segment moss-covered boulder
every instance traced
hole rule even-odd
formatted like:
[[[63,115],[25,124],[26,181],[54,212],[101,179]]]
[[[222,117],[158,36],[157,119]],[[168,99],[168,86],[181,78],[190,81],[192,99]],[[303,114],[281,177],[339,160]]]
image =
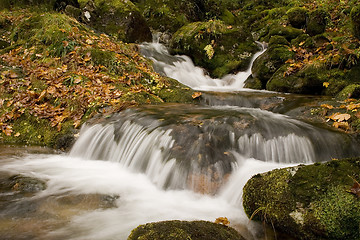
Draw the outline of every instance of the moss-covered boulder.
[[[141,14],[138,9],[131,1],[121,0],[112,0],[108,1],[102,0],[80,0],[79,2],[84,14],[82,19],[89,25],[97,30],[111,35],[118,38],[120,40],[127,42],[138,42],[151,41],[152,37],[151,32],[144,18]]]
[[[291,25],[296,28],[304,28],[306,25],[306,21],[308,16],[308,12],[306,8],[302,7],[293,7],[295,8],[291,8],[287,13],[288,19]]]
[[[318,163],[306,166],[302,165],[294,167],[273,170],[273,171],[253,176],[247,183],[244,188],[243,199],[244,209],[248,216],[255,220],[263,220],[271,224],[276,228],[286,232],[300,239],[347,239],[360,240],[360,211],[359,190],[360,186],[356,181],[360,181],[360,158],[354,159],[334,160],[322,164]]]
[[[284,26],[277,23],[273,23],[269,28],[267,36],[263,39],[266,41],[269,41],[272,36],[281,36],[285,37],[288,41],[291,41],[293,39],[294,39],[303,34],[303,30],[299,29],[289,26]]]
[[[360,39],[360,5],[358,5],[352,9],[351,12],[350,16],[351,18],[352,28],[354,36]]]
[[[320,94],[324,89],[323,83],[328,80],[326,73],[326,69],[319,67],[315,65],[307,65],[295,73],[288,74],[287,71],[290,66],[287,64],[285,64],[275,72],[266,85],[266,89],[272,91],[293,93],[312,94]]]
[[[261,82],[262,88],[266,88],[265,87],[268,81],[279,68],[289,59],[293,57],[294,53],[289,50],[288,41],[284,37],[280,36],[274,36],[270,39],[269,48],[262,55],[255,60],[252,69],[252,77],[259,80]],[[247,88],[250,86],[246,84]]]
[[[233,27],[219,20],[210,20],[206,22],[197,22],[191,23],[181,28],[174,34],[170,44],[172,53],[177,54],[184,54],[190,56],[196,65],[204,67],[213,77],[221,77],[227,74],[248,68],[252,55],[260,49],[252,39],[251,34],[241,27]]]
[[[360,98],[360,84],[351,84],[347,86],[336,95],[336,99],[341,100],[345,100],[349,98]]]
[[[127,240],[136,240],[140,239],[145,240],[166,240],[170,239],[175,240],[186,240],[190,239],[195,240],[230,240],[243,240],[244,238],[234,229],[224,225],[205,221],[190,221],[192,222],[175,220],[173,221],[167,221],[151,223],[139,226],[132,231]]]
[[[323,9],[317,9],[311,12],[310,12],[309,16],[307,20],[306,28],[306,32],[310,35],[313,36],[324,33],[327,24],[329,19],[329,15],[327,11]]]

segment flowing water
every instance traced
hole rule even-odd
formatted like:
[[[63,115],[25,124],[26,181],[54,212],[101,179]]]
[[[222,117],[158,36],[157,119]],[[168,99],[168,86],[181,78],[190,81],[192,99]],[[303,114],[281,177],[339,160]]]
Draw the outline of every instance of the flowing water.
[[[349,136],[305,123],[283,114],[303,102],[309,101],[309,97],[282,95],[275,93],[245,91],[233,93],[203,93],[203,101],[200,105],[180,104],[166,104],[126,110],[109,118],[94,119],[83,127],[75,144],[69,154],[49,152],[38,148],[0,147],[0,185],[2,189],[0,197],[0,239],[126,239],[133,228],[144,223],[171,219],[213,221],[219,217],[227,217],[233,227],[248,239],[265,239],[263,227],[259,224],[249,221],[242,208],[242,188],[248,179],[255,174],[277,168],[359,155],[358,143]],[[200,69],[192,65],[191,61],[183,56],[170,56],[162,45],[156,44],[142,45],[142,53],[154,61],[157,70],[195,89],[221,92],[228,91],[243,91],[243,83],[251,71],[227,76],[223,79],[211,79]],[[16,183],[9,191],[4,187],[10,176],[16,174],[32,178],[32,184],[25,194],[19,190],[22,184]]]

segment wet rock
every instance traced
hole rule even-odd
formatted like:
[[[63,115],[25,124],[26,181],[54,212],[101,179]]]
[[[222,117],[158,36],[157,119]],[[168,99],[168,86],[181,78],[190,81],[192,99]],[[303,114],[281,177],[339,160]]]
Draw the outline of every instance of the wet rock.
[[[328,23],[329,15],[325,10],[321,9],[317,9],[313,11],[309,14],[309,15],[306,26],[306,31],[309,35],[313,36],[324,33],[327,23]]]
[[[360,219],[360,205],[359,196],[357,196],[358,186],[355,182],[360,180],[360,158],[335,160],[322,164],[318,163],[306,166],[302,165],[295,167],[274,170],[270,172],[255,175],[248,181],[244,188],[243,201],[245,212],[255,220],[263,220],[271,224],[276,228],[286,232],[300,239],[360,239],[359,229]]]
[[[196,22],[188,24],[177,31],[174,35],[170,43],[171,51],[174,54],[184,54],[190,56],[196,65],[204,67],[213,77],[221,77],[229,73],[247,69],[250,63],[251,58],[255,52],[259,50],[259,48],[245,28],[239,27],[233,27],[220,20],[211,20],[206,22]]]
[[[83,21],[97,30],[112,35],[125,42],[137,42],[152,41],[152,36],[150,30],[144,18],[132,2],[124,0],[117,0],[107,1],[101,0],[97,1],[89,0],[90,1],[82,0],[80,4],[83,10]]]
[[[72,6],[78,8],[80,7],[78,0],[55,0],[53,4],[53,9],[57,11],[61,11],[66,10],[64,9],[68,6]]]
[[[273,36],[281,36],[285,37],[288,41],[291,41],[293,39],[294,39],[303,34],[303,30],[299,29],[289,26],[285,26],[278,24],[272,24],[270,27],[269,32],[267,36],[264,40],[269,39]]]
[[[291,25],[296,28],[303,28],[306,26],[306,22],[308,15],[308,14],[307,10],[303,7],[293,7],[295,8],[291,8],[287,13],[288,19]]]
[[[175,221],[167,221],[151,223],[139,226],[132,231],[127,240],[134,240],[138,239],[149,240],[165,240],[169,239],[178,240],[185,240],[189,239],[196,240],[201,240],[205,239],[210,240],[226,240],[230,239],[235,240],[240,240],[244,239],[236,230],[230,227],[220,224],[210,222],[202,221],[194,221],[190,222],[173,220]]]
[[[350,14],[352,26],[352,28],[354,36],[360,39],[360,5],[357,5],[352,9]]]

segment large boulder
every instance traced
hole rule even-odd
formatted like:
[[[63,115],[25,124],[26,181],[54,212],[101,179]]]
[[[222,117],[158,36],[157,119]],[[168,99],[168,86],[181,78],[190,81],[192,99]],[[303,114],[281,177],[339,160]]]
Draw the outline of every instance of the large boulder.
[[[324,33],[329,19],[329,14],[323,9],[317,9],[311,12],[310,12],[309,16],[307,20],[306,28],[306,32],[310,35],[313,36]]]
[[[300,239],[319,240],[324,239],[345,239],[360,240],[360,203],[359,199],[360,195],[360,158],[355,159],[334,160],[322,164],[318,163],[311,165],[302,165],[294,167],[273,170],[273,171],[253,176],[244,187],[243,200],[244,209],[248,216],[255,220],[261,220],[273,225],[277,229],[284,231]]]
[[[203,67],[214,77],[221,77],[229,73],[247,69],[254,53],[260,49],[252,39],[251,35],[242,27],[235,27],[226,24],[222,21],[218,20],[210,20],[206,22],[193,22],[181,28],[174,34],[170,44],[171,52],[175,54],[184,54],[190,56],[196,65]]]
[[[291,8],[287,13],[288,19],[291,25],[296,28],[304,28],[306,25],[306,21],[308,17],[308,12],[306,8],[302,7],[293,7],[295,8]]]
[[[323,85],[328,79],[326,74],[326,69],[319,67],[315,65],[308,65],[304,67],[295,73],[287,73],[289,68],[289,64],[285,64],[277,70],[266,84],[266,89],[270,91],[285,92],[291,93],[308,94],[320,94],[324,89]]]
[[[138,42],[151,41],[152,37],[151,32],[144,18],[140,13],[136,6],[130,1],[124,0],[107,0],[109,1],[101,0],[79,0],[80,5],[83,10],[83,21],[95,29],[113,36],[120,40],[127,42]]]
[[[229,240],[227,239],[236,240],[243,240],[244,238],[234,229],[230,227],[220,224],[204,221],[182,221],[175,220],[171,221],[167,221],[151,223],[139,226],[133,230],[127,240],[136,240],[140,239],[145,240],[166,240],[170,239],[175,240],[186,240],[190,239],[195,240]]]

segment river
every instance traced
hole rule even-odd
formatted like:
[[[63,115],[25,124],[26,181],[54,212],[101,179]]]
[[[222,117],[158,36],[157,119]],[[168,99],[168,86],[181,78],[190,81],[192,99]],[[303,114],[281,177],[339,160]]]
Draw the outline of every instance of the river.
[[[291,110],[309,101],[316,101],[317,97],[292,95],[244,89],[243,85],[251,70],[219,79],[211,79],[199,68],[194,66],[189,58],[182,56],[170,56],[161,44],[142,44],[142,54],[153,60],[157,71],[175,79],[196,90],[204,91],[200,104],[167,104],[129,109],[108,118],[94,119],[82,127],[79,137],[69,153],[56,152],[43,148],[2,146],[0,157],[0,179],[3,185],[7,178],[16,174],[41,180],[47,187],[41,188],[41,183],[33,183],[40,188],[23,195],[13,187],[12,191],[1,191],[0,228],[1,239],[126,239],[133,228],[145,223],[164,220],[214,220],[219,217],[227,217],[232,225],[247,239],[273,239],[261,224],[249,221],[242,208],[242,188],[248,179],[255,174],[278,168],[358,155],[357,142],[348,135],[304,122],[289,116]]]

